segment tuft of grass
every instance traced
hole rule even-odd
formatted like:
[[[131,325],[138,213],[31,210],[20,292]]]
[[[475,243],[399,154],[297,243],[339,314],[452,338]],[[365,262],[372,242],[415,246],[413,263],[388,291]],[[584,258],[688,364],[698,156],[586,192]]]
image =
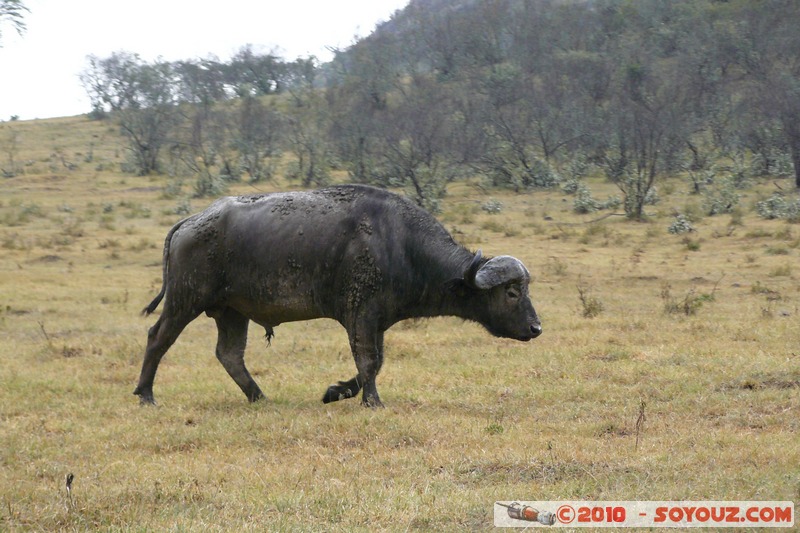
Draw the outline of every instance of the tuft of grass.
[[[547,269],[552,275],[560,277],[566,275],[568,268],[567,263],[561,259],[557,257],[549,257],[547,264]]]
[[[745,237],[751,239],[765,238],[769,238],[773,237],[773,232],[763,228],[756,228],[746,233]]]
[[[790,264],[785,264],[783,265],[777,266],[770,270],[767,275],[770,277],[790,277],[792,273],[792,268]]]
[[[765,296],[769,300],[776,301],[782,299],[781,293],[764,285],[762,285],[760,280],[757,280],[755,284],[751,286],[751,293]]]
[[[692,251],[695,252],[700,250],[701,245],[699,239],[692,239],[688,237],[684,237],[682,241],[688,251]]]
[[[765,253],[768,255],[789,255],[789,249],[782,245],[778,245],[776,246],[770,246],[766,249]]]
[[[489,220],[485,220],[481,225],[481,229],[498,233],[505,235],[507,237],[511,237],[515,236],[519,234],[519,230],[513,227],[507,225],[500,221],[493,219]]]
[[[505,432],[504,427],[499,422],[493,422],[486,426],[485,431],[487,433],[490,435],[499,435]]]
[[[582,310],[581,315],[585,318],[593,318],[599,315],[604,310],[604,306],[601,300],[592,294],[592,288],[587,284],[579,280],[577,288]]]
[[[698,294],[694,288],[690,289],[681,297],[676,297],[672,295],[672,288],[670,284],[663,284],[660,295],[663,303],[663,309],[666,314],[682,314],[688,316],[695,315],[705,303],[715,301],[715,294],[716,288],[710,293],[704,293]]]

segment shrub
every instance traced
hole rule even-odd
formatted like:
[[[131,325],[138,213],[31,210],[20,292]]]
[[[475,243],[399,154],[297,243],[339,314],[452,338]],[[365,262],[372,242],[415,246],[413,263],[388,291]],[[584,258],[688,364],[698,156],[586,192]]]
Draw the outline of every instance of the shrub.
[[[576,213],[585,214],[594,212],[601,209],[601,205],[592,197],[590,189],[584,185],[579,183],[575,192],[575,198],[573,202],[573,209]]]
[[[749,187],[751,182],[752,173],[751,169],[748,169],[743,160],[739,158],[734,158],[734,162],[730,170],[730,174],[728,180],[736,189],[745,189]]]
[[[570,177],[563,183],[561,187],[562,191],[566,194],[575,194],[582,186],[580,180]]]
[[[781,194],[776,192],[772,196],[765,200],[756,203],[756,210],[759,216],[766,219],[785,219],[791,222],[796,222],[800,221],[800,199],[792,200],[785,197]]]
[[[195,193],[195,197],[201,198],[204,197],[215,197],[224,194],[227,189],[227,184],[223,177],[219,176],[214,176],[205,172],[199,173],[194,185]]]
[[[644,215],[643,208],[647,205],[656,205],[660,200],[656,186],[648,186],[646,182],[641,176],[625,173],[622,177],[618,178],[615,182],[622,191],[624,196],[622,204],[626,215],[630,218],[639,218]]]
[[[736,191],[737,186],[733,179],[724,179],[715,187],[708,187],[704,192],[704,197],[703,206],[707,215],[711,216],[719,214],[732,212],[739,202],[740,196]]]
[[[532,154],[526,154],[522,160],[510,144],[501,142],[486,158],[484,174],[488,185],[494,187],[508,187],[516,191],[538,188],[551,188],[557,186],[562,180],[560,176],[548,162],[539,158]]]
[[[657,187],[653,186],[648,189],[644,201],[645,205],[656,205],[660,200]]]
[[[189,215],[192,211],[190,198],[184,198],[178,202],[176,206],[173,211],[174,214],[179,215]]]
[[[318,158],[314,160],[315,165],[310,164],[304,160],[292,161],[287,165],[285,172],[285,177],[291,181],[299,181],[304,187],[317,186],[323,186],[330,183],[330,162],[326,159]]]
[[[566,169],[567,177],[564,181],[561,187],[563,192],[567,194],[576,194],[583,179],[588,172],[589,164],[584,156],[579,156],[569,161]]]
[[[618,196],[612,195],[614,196],[609,196],[607,200],[602,205],[604,209],[616,209],[622,205],[622,200]]]
[[[694,289],[690,289],[682,299],[673,297],[671,293],[671,285],[663,284],[660,296],[664,304],[664,312],[667,314],[683,314],[687,316],[695,315],[705,302],[710,302],[715,300],[715,295],[716,285],[711,294],[697,294]]]
[[[699,251],[701,246],[699,240],[693,240],[687,236],[682,241],[688,251]]]
[[[774,267],[768,274],[769,277],[787,277],[791,276],[792,268],[789,264],[785,264],[785,265]]]
[[[561,180],[559,176],[550,164],[537,158],[533,160],[532,164],[526,170],[524,180],[525,187],[544,188],[556,187]]]
[[[610,209],[614,209],[620,206],[622,202],[617,196],[610,196],[605,202],[601,202],[593,198],[588,187],[581,183],[579,183],[575,194],[575,198],[573,202],[573,209],[576,213],[585,214],[601,210]]]
[[[488,213],[493,214],[497,214],[501,212],[503,208],[502,202],[492,198],[488,199],[481,207],[482,210]]]
[[[668,227],[668,232],[675,235],[692,232],[696,230],[686,216],[682,214],[677,214],[675,221]]]
[[[179,178],[170,178],[166,185],[164,186],[163,195],[164,198],[170,199],[179,197],[182,193],[183,183],[183,179]]]
[[[593,318],[599,315],[604,309],[603,303],[596,297],[591,294],[591,289],[588,285],[579,282],[577,288],[582,308],[582,316],[585,318]]]
[[[567,271],[567,263],[563,261],[557,257],[550,257],[548,262],[545,268],[552,274],[558,276],[564,276]]]
[[[27,224],[34,218],[39,218],[45,216],[41,206],[35,203],[29,203],[16,206],[16,209],[12,209],[5,213],[0,219],[0,224],[8,226],[18,226]]]

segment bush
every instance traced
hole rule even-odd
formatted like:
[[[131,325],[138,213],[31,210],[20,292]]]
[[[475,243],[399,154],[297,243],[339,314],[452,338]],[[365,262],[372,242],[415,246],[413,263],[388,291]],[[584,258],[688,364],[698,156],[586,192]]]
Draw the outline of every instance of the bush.
[[[214,197],[222,195],[227,189],[227,184],[223,177],[212,175],[206,172],[200,172],[197,177],[194,187],[195,191],[195,197],[201,198],[204,197]]]
[[[648,190],[645,196],[644,201],[644,205],[656,205],[660,200],[657,187],[652,185]]]
[[[567,172],[570,180],[579,181],[587,175],[589,168],[589,164],[585,157],[580,155],[570,161],[567,166]]]
[[[285,173],[286,178],[292,181],[300,181],[304,187],[319,186],[324,186],[330,183],[330,169],[327,161],[319,161],[317,165],[311,165],[297,161],[292,161],[287,166]]]
[[[617,196],[610,196],[605,202],[601,202],[593,198],[589,189],[584,184],[579,183],[575,194],[575,198],[573,202],[573,210],[577,213],[586,214],[600,210],[611,209],[615,209],[621,205],[622,201]]]
[[[582,309],[582,316],[585,318],[593,318],[599,315],[604,310],[604,306],[601,300],[592,295],[592,289],[587,285],[579,281],[577,288]]]
[[[607,200],[602,204],[604,209],[616,209],[622,205],[622,200],[617,196],[609,196]]]
[[[189,198],[184,198],[178,202],[176,206],[173,211],[174,214],[179,215],[189,215],[192,211],[191,202]]]
[[[567,176],[561,187],[563,192],[567,194],[575,194],[580,188],[582,179],[587,173],[589,165],[585,158],[579,155],[577,158],[570,160],[566,170]]]
[[[488,213],[493,214],[497,214],[501,212],[503,208],[503,203],[495,199],[491,198],[485,202],[481,207],[482,210]]]
[[[537,188],[548,188],[557,186],[561,180],[560,176],[557,174],[550,164],[537,158],[532,163],[526,172],[527,175],[524,183],[528,188],[532,187]]]
[[[766,219],[784,219],[793,222],[800,222],[800,199],[788,199],[781,194],[776,192],[772,196],[765,200],[761,201],[756,204],[756,210],[759,216]]]
[[[579,183],[575,192],[575,198],[573,202],[573,209],[576,213],[585,214],[591,213],[601,209],[601,204],[592,197],[591,192],[584,184]]]
[[[672,297],[671,286],[666,282],[662,287],[660,295],[664,305],[664,312],[667,314],[683,314],[687,316],[695,315],[704,303],[715,301],[716,284],[711,293],[703,294],[697,294],[695,290],[691,289],[681,298]]]
[[[579,190],[582,185],[579,179],[573,178],[575,177],[570,177],[563,183],[561,187],[562,191],[566,194],[575,194]]]
[[[660,200],[656,186],[648,186],[643,177],[628,173],[626,173],[623,177],[616,179],[615,183],[619,186],[624,195],[624,199],[622,203],[626,215],[630,218],[640,218],[643,214],[643,207],[646,205],[656,205]]]
[[[682,214],[677,214],[675,221],[668,227],[668,232],[675,235],[692,232],[696,230],[686,216]]]
[[[704,192],[703,208],[708,216],[732,212],[739,202],[740,196],[736,191],[737,187],[736,182],[732,177],[721,181],[716,187],[708,187]]]
[[[534,157],[527,163],[523,165],[514,157],[508,153],[509,150],[502,149],[489,158],[486,174],[490,186],[499,187],[510,187],[516,191],[537,188],[551,188],[557,186],[562,180],[555,170],[544,160]]]

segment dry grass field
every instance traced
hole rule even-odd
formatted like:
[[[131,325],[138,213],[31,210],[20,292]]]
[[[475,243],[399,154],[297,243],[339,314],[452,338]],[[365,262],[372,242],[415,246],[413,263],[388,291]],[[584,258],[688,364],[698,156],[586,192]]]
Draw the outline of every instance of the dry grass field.
[[[269,348],[259,327],[251,327],[246,360],[269,400],[250,405],[213,356],[217,328],[204,316],[190,325],[163,360],[155,385],[158,408],[140,407],[133,393],[148,331],[155,319],[138,315],[160,288],[162,240],[188,200],[194,213],[212,201],[192,198],[188,179],[180,195],[166,195],[167,177],[138,178],[118,171],[124,152],[111,125],[71,119],[0,124],[0,143],[15,135],[15,157],[24,173],[0,182],[0,531],[260,531],[491,530],[494,500],[800,500],[800,226],[758,218],[751,206],[775,187],[770,181],[745,192],[738,214],[702,218],[688,237],[667,233],[674,209],[697,212],[700,201],[678,177],[665,180],[647,223],[572,213],[572,198],[557,190],[513,195],[459,183],[451,187],[440,218],[462,243],[491,255],[506,253],[522,258],[533,274],[532,296],[545,332],[531,344],[493,338],[477,325],[447,318],[400,323],[386,335],[386,361],[378,382],[386,410],[366,410],[355,400],[323,405],[320,400],[328,384],[354,375],[344,329],[325,320],[280,325]],[[597,177],[589,182],[597,198],[616,192]],[[480,208],[491,197],[503,203],[502,212],[491,215]],[[279,182],[257,185],[262,192],[293,186]],[[235,184],[230,194],[255,192],[254,186]],[[75,478],[68,494],[64,478],[71,473]],[[9,158],[0,150],[0,167]]]

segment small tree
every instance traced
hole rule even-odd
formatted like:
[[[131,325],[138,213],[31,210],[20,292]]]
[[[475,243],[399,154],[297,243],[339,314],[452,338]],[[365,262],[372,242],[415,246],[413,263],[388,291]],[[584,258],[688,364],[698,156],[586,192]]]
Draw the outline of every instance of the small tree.
[[[110,111],[119,124],[123,135],[127,138],[131,159],[131,171],[139,175],[146,175],[159,170],[159,155],[180,119],[177,97],[174,90],[176,86],[174,71],[171,64],[164,62],[146,63],[136,54],[118,52],[105,59],[89,56],[89,66],[81,73],[80,78],[90,98],[94,111],[101,114]]]
[[[260,54],[253,50],[253,46],[248,44],[240,49],[225,70],[225,81],[228,86],[232,87],[238,97],[249,95],[264,95],[282,92],[287,73],[285,63],[274,53]]]
[[[609,179],[614,182],[623,194],[623,203],[627,217],[638,220],[644,217],[644,207],[653,197],[655,184],[663,169],[666,154],[673,153],[685,144],[682,140],[689,137],[692,124],[691,106],[693,97],[673,63],[668,61],[660,61],[655,57],[639,58],[639,47],[634,47],[635,51],[624,60],[617,81],[616,91],[605,111],[605,118],[611,130],[599,141],[602,165]]]
[[[495,68],[478,89],[478,93],[484,95],[484,115],[487,120],[484,134],[488,135],[488,143],[480,159],[480,166],[488,175],[493,186],[509,186],[518,191],[526,188],[555,186],[558,180],[547,161],[569,142],[562,126],[565,122],[563,105],[566,100],[553,97],[562,88],[551,85],[552,79],[540,80],[511,64]]]
[[[743,65],[748,74],[746,96],[747,102],[757,113],[750,118],[758,124],[765,124],[767,129],[772,128],[779,132],[791,156],[796,187],[800,188],[800,61],[796,52],[800,43],[797,27],[800,22],[800,12],[794,2],[783,0],[770,5],[770,9],[744,9],[745,28],[741,55]]]
[[[195,195],[199,197],[220,195],[226,189],[226,181],[238,176],[234,169],[231,144],[230,123],[228,112],[211,103],[183,107],[182,128],[176,128],[169,152],[195,177]]]
[[[227,97],[225,86],[225,65],[215,58],[210,58],[197,61],[179,61],[172,64],[178,85],[178,97],[181,102],[206,105],[218,101],[224,101]]]
[[[387,125],[378,132],[379,138],[380,168],[378,175],[383,185],[404,187],[412,198],[422,207],[434,212],[438,210],[438,202],[445,194],[446,184],[458,174],[458,161],[453,157],[456,134],[460,118],[453,108],[451,87],[426,76],[416,76],[407,86],[402,87],[396,103],[388,106],[385,116]]]
[[[372,183],[380,180],[377,176],[381,158],[380,142],[381,132],[387,125],[387,111],[389,104],[389,95],[398,79],[398,74],[394,66],[397,62],[395,55],[395,44],[391,35],[380,33],[371,36],[363,43],[356,44],[346,52],[337,51],[334,65],[338,68],[328,86],[326,97],[331,114],[330,136],[338,157],[348,172],[350,179],[360,183]]]
[[[238,152],[239,158],[239,168],[243,171],[248,173],[251,181],[255,182],[272,179],[275,171],[280,150],[280,142],[283,132],[284,118],[277,110],[274,105],[266,106],[259,97],[244,96],[239,104],[239,108],[233,115],[234,122],[232,130],[232,144]]]
[[[286,142],[290,151],[295,155],[296,159],[290,167],[287,173],[290,178],[299,179],[304,187],[309,187],[313,185],[323,185],[328,183],[332,156],[332,152],[328,138],[328,133],[330,126],[330,121],[327,107],[322,96],[311,87],[306,87],[292,92],[294,99],[294,104],[289,111],[286,120]]]

